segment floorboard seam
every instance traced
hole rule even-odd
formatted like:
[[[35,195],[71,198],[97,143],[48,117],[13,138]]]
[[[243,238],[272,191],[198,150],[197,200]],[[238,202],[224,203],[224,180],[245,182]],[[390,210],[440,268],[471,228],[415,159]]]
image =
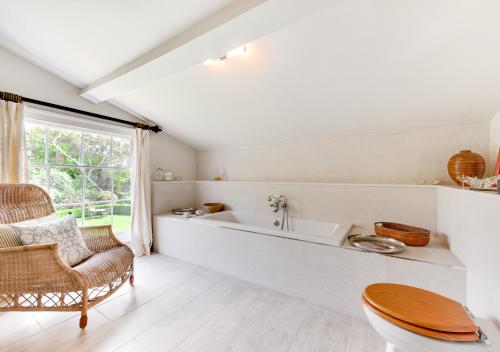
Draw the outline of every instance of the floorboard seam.
[[[311,303],[308,310],[304,316],[304,317],[297,329],[290,343],[287,348],[287,351],[289,351],[295,340],[300,331],[304,325],[304,324],[312,310],[313,306]]]

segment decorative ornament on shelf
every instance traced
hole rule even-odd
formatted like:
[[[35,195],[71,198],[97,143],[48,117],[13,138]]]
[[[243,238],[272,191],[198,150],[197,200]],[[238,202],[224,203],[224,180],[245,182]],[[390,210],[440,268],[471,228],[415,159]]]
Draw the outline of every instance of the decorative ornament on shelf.
[[[449,159],[448,164],[448,171],[449,175],[456,184],[462,186],[462,182],[457,177],[462,177],[481,178],[484,176],[486,169],[486,162],[484,158],[479,154],[475,153],[470,150],[463,150],[456,154]]]
[[[164,180],[167,181],[173,181],[174,179],[174,175],[172,171],[170,170],[165,170],[164,173]]]
[[[496,189],[492,187],[498,184],[497,183],[500,179],[500,175],[496,175],[496,176],[489,177],[482,179],[476,177],[464,176],[460,176],[459,175],[458,180],[465,184],[467,184],[472,190],[493,191]]]
[[[165,179],[165,170],[161,169],[163,168],[157,167],[153,173],[152,178],[153,176],[153,181],[157,181],[157,182],[166,180]]]
[[[221,168],[217,167],[211,170],[211,180],[214,181],[225,181],[227,180],[225,168]]]

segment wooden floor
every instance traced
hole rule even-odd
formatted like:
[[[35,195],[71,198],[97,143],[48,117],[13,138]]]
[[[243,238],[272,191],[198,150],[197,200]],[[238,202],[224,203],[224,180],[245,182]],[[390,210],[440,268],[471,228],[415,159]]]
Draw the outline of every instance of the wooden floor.
[[[352,318],[301,299],[283,294],[160,255],[139,258],[136,263],[136,286],[132,288],[126,285],[106,301],[89,312],[89,325],[83,332],[78,326],[78,313],[0,313],[0,351],[94,351],[142,352],[147,351],[204,352],[227,351],[277,352],[282,351],[383,352],[385,347],[381,339],[364,320]]]

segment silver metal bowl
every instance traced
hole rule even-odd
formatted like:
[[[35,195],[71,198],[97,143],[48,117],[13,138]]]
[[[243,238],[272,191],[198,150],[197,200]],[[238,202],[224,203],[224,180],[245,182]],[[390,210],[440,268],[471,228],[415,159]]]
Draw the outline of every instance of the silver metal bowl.
[[[387,254],[393,254],[402,252],[407,246],[402,242],[388,237],[369,235],[355,234],[348,236],[348,241],[352,246],[366,251]]]
[[[191,214],[195,214],[196,210],[197,209],[191,208],[179,208],[181,209],[176,209],[172,210],[172,213],[176,215],[182,215],[186,212],[190,213]]]

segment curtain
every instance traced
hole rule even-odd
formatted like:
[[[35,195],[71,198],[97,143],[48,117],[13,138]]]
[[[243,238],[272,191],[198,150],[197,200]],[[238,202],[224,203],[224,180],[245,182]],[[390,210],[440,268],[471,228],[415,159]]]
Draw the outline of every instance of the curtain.
[[[24,104],[7,101],[0,100],[0,182],[5,183],[22,183],[28,181],[28,169],[26,151],[25,135],[24,130]]]
[[[151,191],[149,153],[149,130],[136,129],[133,142],[132,169],[133,188],[132,211],[132,227],[131,231],[132,245],[135,255],[140,256],[149,255],[152,242],[151,207]]]

